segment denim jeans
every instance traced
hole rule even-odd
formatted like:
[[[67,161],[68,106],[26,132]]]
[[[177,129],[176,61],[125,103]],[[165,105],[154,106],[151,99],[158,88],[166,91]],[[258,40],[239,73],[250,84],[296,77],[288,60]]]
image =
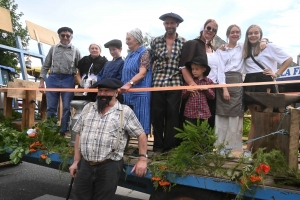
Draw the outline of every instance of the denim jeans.
[[[62,97],[62,104],[63,110],[61,122],[61,127],[60,132],[63,133],[67,132],[69,128],[70,114],[70,103],[74,96],[74,92],[61,92],[57,91],[53,92],[52,91],[50,92],[46,92],[47,108],[47,117],[55,116],[56,117],[57,116],[60,94]],[[75,80],[73,75],[63,74],[57,74],[51,73],[53,74],[50,74],[46,81],[46,84],[47,88],[74,88],[75,86]]]
[[[72,200],[109,200],[114,199],[115,194],[117,187],[120,175],[122,171],[124,163],[123,158],[119,161],[110,161],[98,165],[92,166],[86,161],[82,157],[81,160],[78,164],[78,170],[75,178],[73,187],[72,192]]]

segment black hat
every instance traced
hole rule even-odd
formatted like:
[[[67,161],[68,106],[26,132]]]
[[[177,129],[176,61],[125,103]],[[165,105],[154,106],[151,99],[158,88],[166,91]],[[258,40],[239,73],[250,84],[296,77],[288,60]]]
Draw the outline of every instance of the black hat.
[[[62,27],[58,29],[57,33],[60,34],[62,32],[71,32],[69,33],[73,34],[73,30],[71,28],[67,27]]]
[[[108,47],[113,46],[117,48],[121,48],[122,47],[122,43],[121,40],[115,39],[112,40],[104,44],[105,49],[106,48],[110,48]]]
[[[191,64],[194,63],[194,64],[202,66],[206,68],[206,70],[203,74],[204,76],[208,76],[209,73],[211,69],[209,65],[208,66],[208,62],[207,59],[202,57],[203,56],[198,56],[194,58],[192,59],[194,60],[187,62],[186,62],[185,66],[189,68],[191,68]]]
[[[180,23],[184,21],[179,15],[171,12],[172,13],[167,13],[159,17],[159,20],[160,18],[163,22],[165,19],[165,18],[170,17],[176,19],[176,21]]]
[[[123,82],[117,79],[113,78],[109,78],[105,79],[98,81],[91,86],[91,88],[110,88],[115,89],[119,88],[123,86]]]

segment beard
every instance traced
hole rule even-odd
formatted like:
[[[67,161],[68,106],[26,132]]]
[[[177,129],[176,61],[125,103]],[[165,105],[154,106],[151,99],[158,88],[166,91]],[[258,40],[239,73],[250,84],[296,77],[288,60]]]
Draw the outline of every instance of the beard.
[[[110,104],[108,103],[112,100],[112,96],[97,96],[97,101],[98,113],[101,113],[106,106]]]

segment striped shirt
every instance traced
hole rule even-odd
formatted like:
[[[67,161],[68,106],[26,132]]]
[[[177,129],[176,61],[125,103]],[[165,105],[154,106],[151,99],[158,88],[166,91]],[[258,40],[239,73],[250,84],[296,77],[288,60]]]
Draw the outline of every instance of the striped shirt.
[[[179,63],[183,44],[186,42],[185,38],[181,37],[176,34],[177,36],[173,43],[171,57],[168,57],[168,51],[166,42],[165,35],[155,38],[151,43],[151,48],[153,52],[153,77],[152,86],[155,87],[179,86],[183,84],[182,80],[182,76],[179,67]]]
[[[188,98],[186,103],[184,112],[184,116],[193,119],[198,119],[196,118],[204,119],[208,119],[211,115],[207,100],[208,99],[213,99],[215,98],[215,94],[214,89],[210,89],[206,90],[199,91],[201,90],[199,90],[197,95],[195,96],[190,95],[190,93],[185,90],[182,91],[182,98],[184,99]],[[195,83],[198,85],[209,85],[213,84],[212,80],[206,77],[200,80],[196,78],[194,78]],[[187,85],[186,82],[185,85]]]
[[[144,132],[143,128],[132,110],[126,105],[122,108],[122,105],[117,101],[114,106],[107,111],[104,115],[98,113],[97,108],[97,104],[90,103],[85,106],[72,130],[80,134],[80,142],[79,147],[82,155],[84,159],[89,161],[98,162],[102,161],[106,159],[111,159],[117,161],[122,159],[124,151],[128,137],[128,133],[132,137],[137,137]],[[123,115],[124,117],[122,130],[122,134],[120,138],[119,144],[116,150],[112,155],[112,157],[109,157],[111,151],[114,146],[118,136],[119,132],[120,122],[120,118],[121,110],[123,110]]]

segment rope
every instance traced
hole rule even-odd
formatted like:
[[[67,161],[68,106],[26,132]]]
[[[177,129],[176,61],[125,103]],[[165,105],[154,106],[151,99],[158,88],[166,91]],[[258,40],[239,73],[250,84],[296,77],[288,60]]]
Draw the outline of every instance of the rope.
[[[159,87],[139,88],[132,88],[127,91],[129,92],[140,92],[161,91],[175,90],[194,89],[204,89],[213,88],[234,87],[254,86],[261,85],[272,85],[291,84],[300,83],[300,79],[295,81],[288,81],[268,82],[260,82],[244,83],[224,84],[203,85],[191,86],[184,86],[164,87]],[[51,91],[70,92],[97,92],[98,90],[97,88],[93,89],[75,88],[27,88],[23,87],[21,88],[0,88],[0,93],[1,91],[14,90],[26,90],[47,91]],[[289,93],[292,94],[300,94],[300,93]]]

